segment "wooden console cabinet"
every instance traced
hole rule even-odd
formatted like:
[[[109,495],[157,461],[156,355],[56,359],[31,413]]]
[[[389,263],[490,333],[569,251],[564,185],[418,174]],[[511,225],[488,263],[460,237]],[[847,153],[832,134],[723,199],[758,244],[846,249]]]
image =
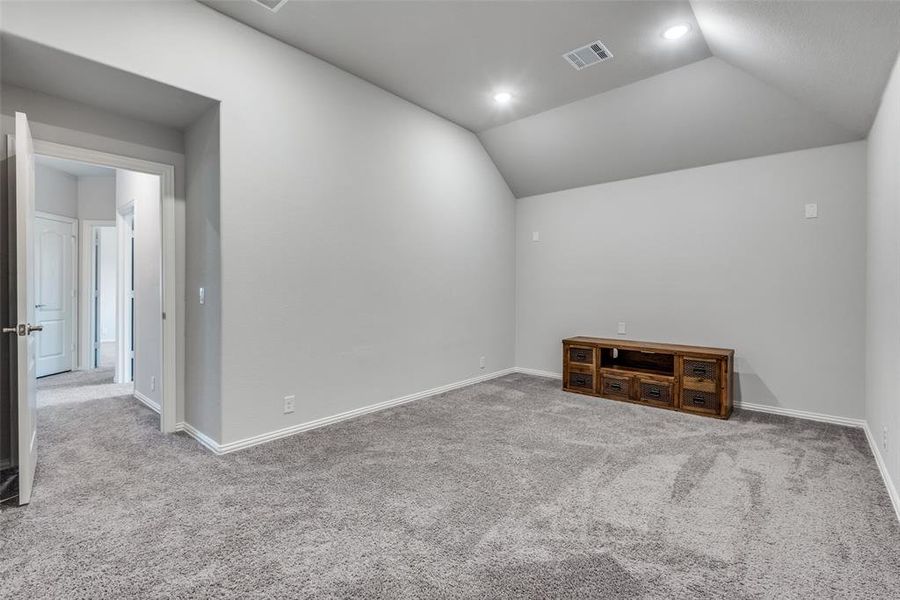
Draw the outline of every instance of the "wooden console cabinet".
[[[734,350],[728,349],[585,337],[576,337],[563,340],[563,390],[648,405],[724,419],[730,418],[732,406]]]

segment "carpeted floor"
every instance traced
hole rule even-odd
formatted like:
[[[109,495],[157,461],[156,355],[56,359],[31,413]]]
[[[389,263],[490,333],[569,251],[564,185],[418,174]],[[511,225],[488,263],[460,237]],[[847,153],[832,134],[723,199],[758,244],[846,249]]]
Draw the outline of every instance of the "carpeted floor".
[[[850,598],[900,598],[900,528],[861,430],[740,411],[725,422],[560,392],[557,381],[513,375],[217,458],[183,435],[163,436],[157,430],[157,416],[136,401],[117,398],[43,407],[40,411],[40,462],[33,504],[0,512],[0,595],[4,598],[638,598],[651,599]]]
[[[37,380],[38,391],[37,396],[38,407],[85,402],[99,399],[124,396],[131,397],[133,390],[133,383],[118,384],[114,383],[114,368],[102,368],[90,370],[66,372],[41,378]]]

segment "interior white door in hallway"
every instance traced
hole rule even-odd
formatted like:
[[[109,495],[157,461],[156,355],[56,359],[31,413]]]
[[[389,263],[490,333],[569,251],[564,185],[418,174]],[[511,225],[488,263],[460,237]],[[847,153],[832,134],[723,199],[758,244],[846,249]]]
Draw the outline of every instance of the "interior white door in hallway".
[[[17,400],[17,413],[19,504],[26,504],[30,502],[37,461],[36,428],[35,334],[41,330],[40,325],[35,324],[35,295],[33,271],[34,267],[34,219],[35,215],[34,180],[35,176],[34,147],[26,114],[17,112],[15,116],[15,141],[8,140],[10,196],[15,198],[16,214],[15,266],[15,299],[17,323],[4,324],[1,332],[15,336],[16,378],[13,393]]]
[[[75,292],[75,252],[76,244],[74,222],[69,218],[40,214],[35,219],[35,321],[44,328],[37,336],[36,375],[40,377],[71,370],[75,363],[74,312]]]

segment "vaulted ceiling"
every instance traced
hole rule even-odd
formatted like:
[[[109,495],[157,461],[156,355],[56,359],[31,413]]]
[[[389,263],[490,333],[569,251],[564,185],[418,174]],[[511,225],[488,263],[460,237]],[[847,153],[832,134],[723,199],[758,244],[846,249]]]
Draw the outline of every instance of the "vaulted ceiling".
[[[677,45],[660,38],[660,29],[669,24],[686,22],[698,28],[688,1],[589,2],[579,1],[407,1],[352,0],[322,1],[290,0],[274,14],[250,0],[200,0],[219,11],[320,58],[476,132],[637,81],[710,56],[704,37],[694,35]],[[565,62],[561,55],[600,38],[615,56],[607,62],[579,72]],[[509,106],[497,107],[492,98],[494,91],[505,89],[513,91],[516,99]]]
[[[635,1],[573,2],[348,0],[339,2],[289,0],[276,14],[249,0],[201,0],[204,4],[350,72],[477,133],[515,194],[519,197],[671,170],[861,139],[867,135],[890,69],[900,49],[900,1],[779,2]],[[615,57],[577,72],[561,55],[600,38]],[[693,30],[679,41],[665,40],[660,33],[674,23],[687,23]],[[497,90],[510,90],[515,98],[505,107],[491,100]]]

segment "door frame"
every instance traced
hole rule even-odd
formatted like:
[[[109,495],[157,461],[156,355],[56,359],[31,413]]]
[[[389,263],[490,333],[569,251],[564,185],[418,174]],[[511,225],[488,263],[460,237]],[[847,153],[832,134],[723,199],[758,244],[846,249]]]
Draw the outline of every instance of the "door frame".
[[[70,370],[78,369],[78,343],[79,299],[80,289],[78,273],[79,269],[79,234],[78,219],[52,213],[36,210],[35,217],[60,222],[70,226],[71,239],[72,265],[71,284],[73,293],[69,300],[72,318],[69,327],[70,338],[74,347],[70,348]],[[36,262],[35,268],[39,267]],[[34,141],[37,146],[37,140]]]
[[[132,287],[134,280],[134,237],[133,233],[134,221],[134,202],[130,201],[116,208],[117,250],[117,271],[116,302],[117,310],[116,375],[115,382],[120,383],[134,383],[134,367],[137,354],[134,339],[134,300]],[[155,403],[136,394],[136,397],[149,406],[155,409]]]
[[[175,169],[172,165],[42,140],[33,139],[35,154],[83,162],[113,168],[140,172],[159,176],[161,196],[161,266],[162,380],[161,384],[162,398],[160,409],[160,430],[164,433],[174,433],[177,429],[177,417],[180,408],[178,394],[180,383],[178,379],[178,364],[184,360],[177,352],[177,324],[183,316],[184,308],[179,306],[177,300],[177,279],[175,203]]]
[[[81,227],[80,235],[79,272],[79,313],[78,364],[78,368],[83,370],[92,368],[92,334],[94,330],[93,301],[91,294],[93,289],[94,273],[95,266],[93,261],[94,249],[93,244],[95,227],[116,227],[116,220],[81,219],[80,223]]]

